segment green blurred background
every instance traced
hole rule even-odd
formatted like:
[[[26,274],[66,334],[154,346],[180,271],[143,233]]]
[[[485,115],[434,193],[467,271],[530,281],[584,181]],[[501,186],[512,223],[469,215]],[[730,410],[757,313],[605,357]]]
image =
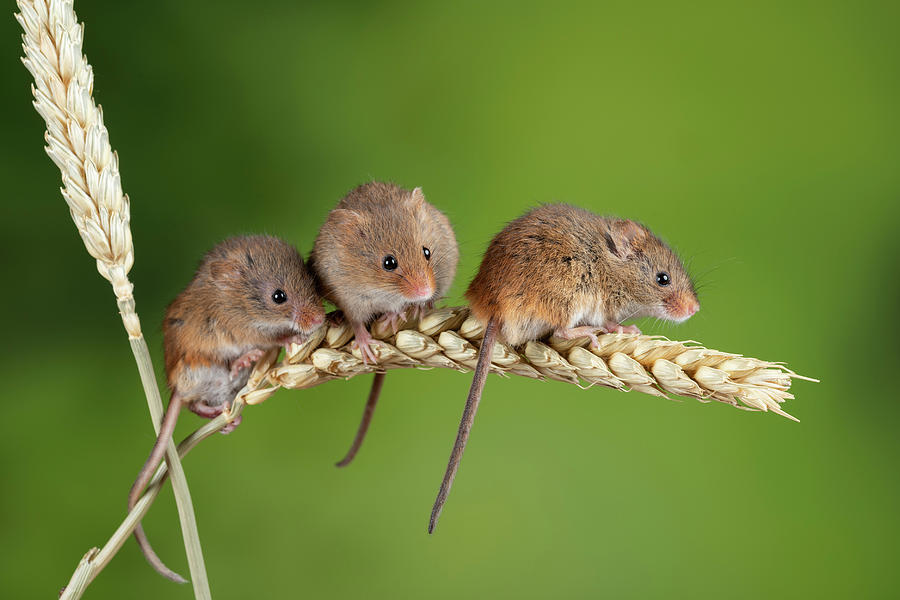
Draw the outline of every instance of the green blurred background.
[[[896,2],[614,3],[531,4],[226,1],[79,2],[95,84],[132,204],[137,305],[151,349],[161,362],[160,320],[166,305],[185,284],[203,251],[231,233],[266,232],[287,237],[306,252],[329,208],[352,186],[376,177],[418,187],[452,218],[463,256],[448,302],[458,304],[492,234],[531,205],[556,200],[643,220],[689,259],[701,284],[702,311],[682,326],[644,324],[649,331],[789,364],[823,383],[798,382],[786,409],[803,422],[728,407],[525,380],[491,378],[463,466],[435,537],[425,535],[426,521],[453,439],[470,377],[447,371],[391,373],[367,443],[350,469],[334,469],[358,425],[369,377],[278,395],[246,414],[237,432],[206,441],[185,460],[215,598],[433,598],[705,598],[886,597],[898,594],[898,360],[900,145],[900,6]],[[29,75],[19,62],[19,33],[10,2],[0,23],[3,126],[0,175],[6,187],[1,226],[4,408],[0,426],[0,597],[54,597],[88,547],[102,544],[123,518],[127,491],[153,440],[145,402],[111,292],[82,247],[58,191],[60,175],[42,150],[43,124],[30,106]],[[157,577],[130,541],[89,590],[87,598],[190,598],[192,591]],[[172,495],[167,488],[145,522],[151,539],[170,566],[187,573]],[[179,438],[202,423],[190,414],[179,425]]]

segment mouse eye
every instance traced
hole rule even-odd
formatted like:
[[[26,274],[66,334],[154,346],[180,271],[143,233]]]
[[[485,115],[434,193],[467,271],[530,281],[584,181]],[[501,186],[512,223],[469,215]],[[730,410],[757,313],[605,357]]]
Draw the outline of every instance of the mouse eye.
[[[670,284],[671,280],[669,274],[665,272],[660,272],[656,274],[656,281],[658,285],[662,286],[666,286]]]
[[[431,252],[429,248],[423,246],[423,252],[426,259],[426,260],[430,260],[431,254]]]
[[[382,265],[385,270],[389,271],[393,271],[398,267],[398,263],[396,258],[392,255],[386,255],[383,259]]]
[[[285,292],[280,289],[276,289],[272,295],[272,300],[277,304],[282,304],[287,301],[287,296]]]

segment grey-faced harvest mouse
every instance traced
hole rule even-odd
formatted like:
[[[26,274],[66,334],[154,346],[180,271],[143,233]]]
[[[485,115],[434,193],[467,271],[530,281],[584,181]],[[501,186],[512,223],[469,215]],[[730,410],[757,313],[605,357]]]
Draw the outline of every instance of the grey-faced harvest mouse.
[[[421,189],[407,190],[391,183],[371,182],[351,190],[329,214],[318,235],[310,259],[310,264],[318,280],[321,293],[338,307],[354,330],[356,343],[365,362],[377,362],[369,345],[373,340],[366,326],[377,317],[385,318],[395,329],[410,310],[421,316],[447,291],[454,277],[459,254],[454,232],[447,217],[427,201]],[[362,420],[351,448],[337,466],[346,466],[353,459],[365,436],[383,383],[384,372],[375,375]]]
[[[199,415],[210,418],[221,414],[247,382],[253,363],[269,350],[303,340],[324,323],[325,315],[321,298],[316,290],[314,278],[293,246],[275,237],[261,236],[227,238],[206,254],[189,284],[168,307],[163,323],[165,367],[171,398],[153,449],[131,489],[128,505],[130,511],[140,497],[165,453],[167,442],[172,436],[181,406],[186,405]],[[133,532],[148,562],[165,577],[180,582],[186,581],[162,563],[150,546],[139,523]]]
[[[539,206],[508,224],[490,243],[477,274],[465,294],[474,315],[485,327],[484,337],[454,447],[430,517],[428,532],[433,532],[457,471],[475,416],[489,369],[493,347],[497,339],[514,346],[552,334],[567,339],[586,337],[596,346],[595,331],[639,333],[637,327],[620,325],[626,319],[650,316],[677,322],[684,321],[699,310],[699,303],[692,282],[681,261],[671,249],[645,227],[633,221],[603,217],[581,208],[559,204]]]

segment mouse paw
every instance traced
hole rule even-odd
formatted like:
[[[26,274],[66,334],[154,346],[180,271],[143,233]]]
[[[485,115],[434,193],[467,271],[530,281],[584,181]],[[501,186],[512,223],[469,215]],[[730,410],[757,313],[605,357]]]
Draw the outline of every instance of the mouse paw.
[[[373,340],[369,332],[364,325],[359,325],[354,328],[355,334],[354,344],[361,352],[363,363],[368,365],[370,363],[375,364],[377,363],[377,359],[370,345]]]
[[[189,409],[200,417],[208,419],[212,419],[217,417],[223,413],[226,405],[222,404],[213,406],[201,401],[190,403]],[[223,434],[227,434],[234,430],[241,422],[243,417],[239,416],[231,422],[218,431]]]
[[[305,334],[296,334],[285,338],[281,340],[281,343],[285,351],[285,352],[289,352],[291,344],[296,344],[301,345],[310,339],[310,336]]]
[[[230,377],[233,381],[242,369],[249,367],[258,360],[266,353],[266,352],[259,348],[248,351],[239,357],[232,362],[230,370]]]
[[[189,409],[200,417],[210,419],[215,418],[224,411],[224,405],[215,405],[217,406],[210,405],[202,401],[197,401],[189,404]]]
[[[641,334],[640,329],[634,325],[625,326],[608,320],[601,328],[605,333],[628,334]]]
[[[391,326],[391,330],[395,335],[399,330],[401,325],[407,320],[407,315],[406,317],[407,310],[405,309],[401,311],[393,313],[387,313],[381,317]]]
[[[243,416],[239,415],[219,430],[220,434],[226,435],[230,433],[236,429],[240,424],[242,422]],[[230,411],[231,406],[229,402],[226,410]],[[223,408],[223,413],[227,411]]]
[[[590,340],[591,345],[595,347],[599,346],[599,342],[595,332],[595,328],[587,326],[564,329],[556,329],[553,334],[562,339],[566,339],[570,340],[579,338],[586,337]]]
[[[419,321],[434,308],[434,302],[435,301],[431,300],[426,302],[414,305],[412,308],[412,318]]]
[[[225,435],[229,434],[237,428],[242,421],[243,417],[242,415],[236,418],[231,422],[226,425],[220,429],[218,433]]]

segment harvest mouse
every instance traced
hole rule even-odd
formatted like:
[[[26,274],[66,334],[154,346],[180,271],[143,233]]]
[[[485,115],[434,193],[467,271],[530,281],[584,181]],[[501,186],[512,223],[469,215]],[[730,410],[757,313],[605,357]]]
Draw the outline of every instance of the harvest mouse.
[[[281,239],[265,236],[232,237],[217,245],[205,255],[190,283],[168,307],[163,324],[165,367],[171,398],[154,447],[131,489],[128,505],[130,511],[140,497],[164,455],[168,441],[172,436],[181,406],[186,405],[199,415],[210,418],[220,414],[247,382],[252,364],[269,350],[294,342],[300,342],[324,323],[325,316],[321,298],[316,291],[314,279],[295,248]],[[134,534],[147,560],[162,575],[178,582],[186,581],[165,566],[155,554],[139,523]]]
[[[370,182],[351,190],[329,214],[318,235],[309,262],[316,275],[322,295],[337,306],[354,330],[356,343],[365,363],[377,361],[369,345],[372,339],[366,326],[377,317],[383,317],[396,329],[410,311],[421,316],[449,288],[455,274],[459,254],[454,232],[446,216],[426,200],[420,187],[409,191],[390,183]],[[338,466],[345,466],[351,462],[365,437],[384,379],[384,372],[376,373],[361,424],[351,448]]]
[[[477,274],[466,292],[474,316],[485,325],[484,336],[455,444],[431,514],[428,531],[433,532],[455,476],[473,423],[489,368],[495,339],[516,346],[552,333],[564,339],[587,337],[597,346],[596,329],[608,333],[640,333],[636,326],[621,326],[626,319],[649,316],[676,322],[684,321],[699,310],[699,303],[691,280],[680,260],[672,250],[645,227],[633,221],[600,216],[580,208],[559,204],[551,204],[538,207],[508,224],[490,243]]]

